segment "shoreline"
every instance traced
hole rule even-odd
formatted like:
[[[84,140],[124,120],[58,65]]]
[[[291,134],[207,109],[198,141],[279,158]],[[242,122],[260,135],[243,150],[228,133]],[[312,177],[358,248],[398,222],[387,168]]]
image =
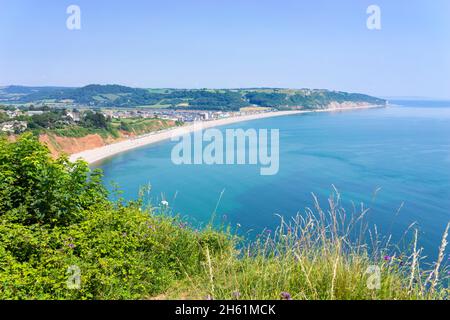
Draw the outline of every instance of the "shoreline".
[[[279,111],[260,113],[221,119],[207,121],[203,121],[178,127],[163,130],[150,133],[126,140],[114,143],[97,148],[83,151],[69,156],[70,161],[74,162],[79,159],[86,161],[89,165],[124,152],[170,139],[187,133],[191,133],[197,130],[228,125],[236,123],[261,119],[274,117],[294,115],[319,112],[334,112],[386,107],[383,105],[366,105],[368,106],[333,108],[314,110]]]

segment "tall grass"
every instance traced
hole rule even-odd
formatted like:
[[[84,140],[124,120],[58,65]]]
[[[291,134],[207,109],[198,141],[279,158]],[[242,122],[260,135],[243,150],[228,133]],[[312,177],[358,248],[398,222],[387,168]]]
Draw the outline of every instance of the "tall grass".
[[[287,221],[280,217],[280,225],[275,231],[266,230],[250,243],[234,237],[234,246],[225,246],[220,255],[210,256],[208,248],[204,248],[207,259],[203,265],[203,270],[197,278],[187,275],[186,280],[177,283],[166,293],[165,298],[183,298],[202,299],[206,297],[216,299],[362,299],[445,299],[449,298],[448,281],[448,269],[445,263],[445,254],[449,225],[444,233],[436,263],[428,266],[424,263],[423,250],[418,247],[418,231],[414,229],[410,230],[413,234],[413,243],[402,251],[391,243],[391,236],[383,237],[378,234],[376,227],[369,228],[366,217],[368,209],[363,206],[349,215],[342,205],[339,193],[335,191],[328,201],[327,209],[323,209],[316,197],[314,197],[314,208]]]

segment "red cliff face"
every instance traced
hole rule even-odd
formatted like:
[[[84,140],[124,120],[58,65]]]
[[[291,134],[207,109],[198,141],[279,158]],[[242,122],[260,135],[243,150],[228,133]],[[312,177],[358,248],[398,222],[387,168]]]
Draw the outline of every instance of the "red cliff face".
[[[39,136],[39,141],[44,144],[50,149],[51,153],[54,157],[57,157],[63,153],[69,155],[83,151],[99,147],[118,141],[125,139],[123,137],[116,139],[110,137],[106,138],[106,139],[97,134],[91,134],[84,137],[77,138],[69,137],[62,137],[54,135],[48,134],[44,134]]]

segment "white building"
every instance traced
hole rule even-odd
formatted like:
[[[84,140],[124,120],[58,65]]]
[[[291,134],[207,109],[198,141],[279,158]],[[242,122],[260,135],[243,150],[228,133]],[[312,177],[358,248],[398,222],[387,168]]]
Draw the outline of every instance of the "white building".
[[[15,133],[20,133],[26,130],[28,125],[26,121],[11,121],[7,122],[0,124],[0,129],[2,132]]]

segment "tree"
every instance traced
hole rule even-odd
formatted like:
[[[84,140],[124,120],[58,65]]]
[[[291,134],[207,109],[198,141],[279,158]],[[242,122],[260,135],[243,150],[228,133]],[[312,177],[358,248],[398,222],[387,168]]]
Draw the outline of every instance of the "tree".
[[[0,123],[3,122],[8,121],[9,119],[8,115],[6,113],[2,112],[0,112]]]
[[[120,124],[119,129],[125,131],[129,132],[133,130],[132,129],[130,125],[124,121],[121,121]]]
[[[15,142],[8,142],[5,137],[0,139],[0,216],[7,215],[9,219],[27,225],[34,224],[67,225],[83,220],[85,209],[107,200],[107,193],[101,182],[101,173],[96,171],[91,172],[86,162],[80,161],[71,163],[65,155],[55,160],[51,156],[47,147],[39,143],[39,141],[29,133],[25,133]]]
[[[110,119],[107,119],[102,113],[98,112],[87,111],[85,114],[82,122],[83,126],[88,127],[95,128],[108,129],[109,125]]]

